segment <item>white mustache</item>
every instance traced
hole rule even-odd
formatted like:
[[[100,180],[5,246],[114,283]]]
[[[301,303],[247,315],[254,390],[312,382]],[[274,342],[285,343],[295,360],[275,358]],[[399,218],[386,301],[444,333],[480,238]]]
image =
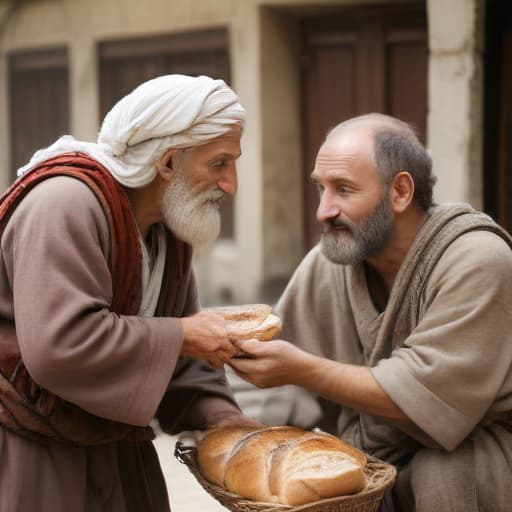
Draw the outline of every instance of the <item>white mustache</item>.
[[[220,189],[217,188],[217,189],[209,191],[202,193],[200,197],[202,203],[203,202],[212,202],[221,203],[225,198],[226,197],[226,193]]]

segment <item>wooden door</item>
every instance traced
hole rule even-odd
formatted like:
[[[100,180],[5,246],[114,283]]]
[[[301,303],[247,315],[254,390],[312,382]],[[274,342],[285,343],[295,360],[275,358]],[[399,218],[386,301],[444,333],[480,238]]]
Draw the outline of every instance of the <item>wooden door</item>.
[[[508,1],[491,1],[487,3],[488,11],[486,17],[486,41],[484,58],[485,64],[485,101],[484,124],[484,206],[485,210],[510,232],[512,232],[512,4]]]
[[[190,32],[151,37],[100,42],[98,46],[100,93],[100,119],[102,119],[115,102],[146,80],[165,74],[179,73],[196,76],[202,74],[222,79],[229,84],[230,77],[228,33],[224,28]],[[221,211],[222,220],[220,238],[232,238],[234,230],[234,201],[231,196],[224,201]]]
[[[425,8],[421,5],[403,5],[405,6],[347,8],[333,16],[303,19],[302,24],[303,143],[304,151],[304,236],[307,250],[318,241],[321,229],[315,217],[318,200],[317,192],[309,177],[313,169],[316,154],[328,130],[345,119],[368,112],[379,112],[395,116],[416,126],[422,139],[425,137],[427,108],[427,76],[428,54],[427,27]]]
[[[39,51],[26,51],[14,53],[9,56],[10,135],[11,177],[15,179],[17,169],[28,162],[34,152],[53,143],[59,136],[69,133],[69,82],[67,53],[65,49],[54,49]]]

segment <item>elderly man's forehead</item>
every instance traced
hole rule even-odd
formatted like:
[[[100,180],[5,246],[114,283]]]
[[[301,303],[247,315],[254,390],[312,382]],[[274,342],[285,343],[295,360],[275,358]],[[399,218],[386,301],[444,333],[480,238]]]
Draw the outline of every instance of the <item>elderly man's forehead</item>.
[[[187,149],[187,153],[209,157],[222,155],[237,158],[241,155],[241,130],[230,130],[222,135],[208,141],[203,144],[191,147]]]

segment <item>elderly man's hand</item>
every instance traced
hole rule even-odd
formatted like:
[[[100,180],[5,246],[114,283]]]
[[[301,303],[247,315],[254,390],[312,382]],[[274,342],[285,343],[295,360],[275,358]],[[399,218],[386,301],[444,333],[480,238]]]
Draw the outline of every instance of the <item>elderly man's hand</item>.
[[[221,315],[207,312],[200,312],[190,317],[185,317],[181,319],[183,330],[183,342],[181,355],[196,358],[215,368],[220,368],[238,352],[237,348],[230,341],[227,333],[226,322]]]
[[[263,342],[256,340],[242,340],[235,342],[244,356],[231,359],[228,363],[240,377],[259,387],[270,387],[291,384],[300,384],[303,379],[307,379],[308,364],[310,355],[285,340],[276,340]]]

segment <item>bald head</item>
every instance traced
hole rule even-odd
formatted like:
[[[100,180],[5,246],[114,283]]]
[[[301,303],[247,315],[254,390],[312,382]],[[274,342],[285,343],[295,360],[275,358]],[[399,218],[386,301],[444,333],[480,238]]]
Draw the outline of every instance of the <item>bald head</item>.
[[[418,138],[415,129],[410,125],[394,117],[378,113],[370,113],[346,120],[339,124],[329,131],[323,145],[336,145],[349,143],[356,147],[372,152],[374,165],[378,169],[383,183],[390,183],[399,172],[406,171],[411,175],[414,183],[414,198],[419,207],[426,211],[433,203],[433,189],[436,179],[432,173],[432,161],[427,151]]]
[[[398,133],[419,143],[415,130],[408,124],[394,117],[378,113],[369,113],[343,121],[330,130],[326,136],[326,140],[336,137],[349,132],[359,130],[371,134],[375,134],[381,131],[392,131]]]

